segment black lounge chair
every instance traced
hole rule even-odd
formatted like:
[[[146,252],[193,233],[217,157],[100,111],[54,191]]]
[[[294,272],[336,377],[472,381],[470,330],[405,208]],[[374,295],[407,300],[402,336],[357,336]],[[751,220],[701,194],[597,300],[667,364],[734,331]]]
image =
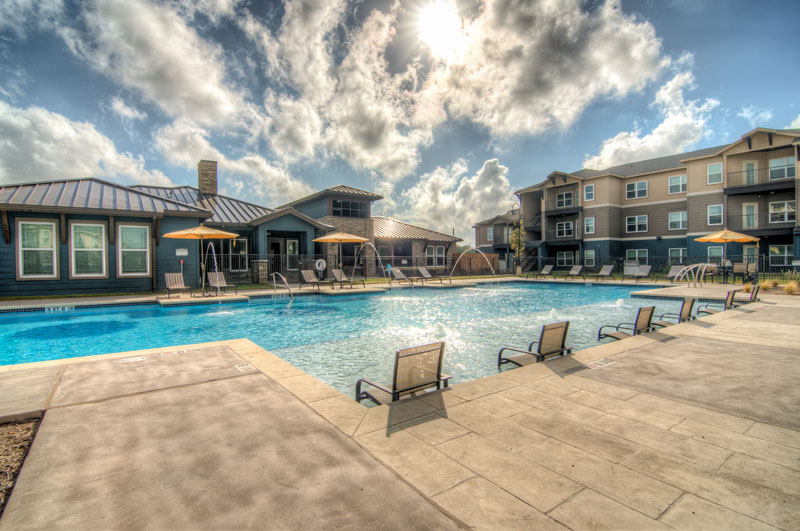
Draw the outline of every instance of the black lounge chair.
[[[344,283],[349,283],[351,290],[353,287],[353,282],[361,282],[363,287],[365,287],[365,281],[362,277],[362,279],[353,280],[348,278],[341,269],[331,269],[331,272],[335,280],[332,283],[332,287],[337,281],[340,285],[340,289],[344,289],[343,288]]]
[[[601,277],[606,278],[613,279],[613,274],[614,265],[613,264],[607,265],[602,266],[599,272],[594,275],[596,280],[600,281]]]
[[[553,276],[554,279],[555,277],[552,271],[554,266],[552,265],[545,265],[540,272],[528,272],[525,277],[526,279],[533,275],[535,279],[541,276]]]
[[[191,289],[184,284],[183,273],[165,273],[165,290],[170,298],[172,291],[189,291],[190,296],[192,296]]]
[[[421,266],[417,267],[420,274],[419,280],[423,283],[426,281],[439,280],[442,285],[445,277],[439,276],[434,277],[429,272],[426,267]],[[452,284],[452,279],[448,277],[448,281]]]
[[[413,287],[413,282],[414,280],[406,276],[402,271],[394,267],[390,269],[390,275],[389,284],[391,285],[393,279],[399,282],[405,282]]]
[[[571,278],[586,278],[582,273],[583,265],[574,265],[570,270],[564,277],[564,279]]]
[[[667,327],[676,324],[690,321],[696,319],[692,315],[692,310],[695,302],[695,298],[686,298],[683,302],[681,307],[678,313],[664,313],[657,317],[657,320],[651,322],[651,324],[655,326]],[[667,319],[675,319],[677,322],[666,321]]]
[[[432,344],[404,349],[396,351],[393,381],[391,386],[379,384],[365,378],[359,379],[356,384],[355,396],[358,402],[365,399],[369,399],[379,405],[394,402],[407,395],[432,388],[441,389],[442,385],[448,387],[450,376],[441,373],[445,347],[444,341]],[[362,391],[362,384],[370,385],[371,389]]]
[[[726,298],[724,304],[716,303],[709,303],[698,307],[697,312],[698,317],[701,313],[708,314],[714,314],[731,309],[736,308],[738,305],[734,303],[734,297],[737,290],[732,290],[727,292]],[[722,306],[721,310],[709,308],[709,306]]]
[[[537,362],[545,361],[549,357],[566,355],[571,353],[572,349],[565,346],[566,338],[569,326],[569,321],[566,321],[544,325],[541,332],[539,340],[532,342],[529,346],[527,351],[508,347],[501,348],[498,354],[498,367],[505,363],[511,363],[521,366],[519,362],[509,358],[503,357],[503,352],[508,351],[535,356]],[[537,350],[532,352],[533,345],[538,345]]]
[[[208,282],[205,288],[207,292],[212,290],[216,291],[218,289],[223,292],[227,292],[227,288],[233,288],[236,294],[238,295],[238,291],[235,285],[229,285],[226,281],[223,272],[210,272],[207,274]]]
[[[647,307],[640,307],[637,313],[637,316],[634,323],[620,323],[617,325],[603,325],[598,331],[598,340],[609,337],[616,340],[620,340],[642,334],[654,330],[651,323],[655,308],[655,306],[649,306]],[[614,328],[614,331],[608,332],[602,332],[606,328]],[[625,328],[628,332],[620,330]]]
[[[320,288],[320,285],[324,283],[328,283],[331,285],[331,289],[333,289],[334,283],[332,280],[319,280],[313,270],[300,270],[301,276],[299,287],[301,290],[304,285],[315,285],[319,292]]]

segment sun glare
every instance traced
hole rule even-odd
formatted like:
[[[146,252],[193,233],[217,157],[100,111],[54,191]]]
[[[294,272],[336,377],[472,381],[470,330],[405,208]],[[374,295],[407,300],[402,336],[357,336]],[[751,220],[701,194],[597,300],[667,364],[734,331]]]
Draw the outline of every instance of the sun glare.
[[[462,23],[456,7],[453,3],[443,0],[436,0],[423,7],[419,16],[419,38],[430,50],[434,57],[450,62],[458,59],[466,46],[467,38],[462,29]]]

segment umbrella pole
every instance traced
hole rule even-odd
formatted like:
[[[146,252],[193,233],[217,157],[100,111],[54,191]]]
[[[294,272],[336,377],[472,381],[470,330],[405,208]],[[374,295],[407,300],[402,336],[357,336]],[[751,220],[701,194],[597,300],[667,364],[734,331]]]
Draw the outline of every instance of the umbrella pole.
[[[203,244],[204,242],[202,236],[200,239],[201,253],[200,258],[201,256],[201,268],[200,266],[201,272],[201,296],[205,295],[204,287],[205,283],[205,264],[203,248]]]

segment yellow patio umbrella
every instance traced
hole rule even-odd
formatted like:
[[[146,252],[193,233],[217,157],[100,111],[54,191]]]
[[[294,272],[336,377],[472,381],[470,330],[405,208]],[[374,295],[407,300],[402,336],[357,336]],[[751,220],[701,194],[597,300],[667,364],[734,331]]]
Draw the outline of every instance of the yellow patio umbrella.
[[[205,260],[203,254],[203,239],[230,239],[238,237],[238,234],[207,227],[201,224],[200,226],[180,230],[164,234],[163,237],[168,238],[181,239],[200,240],[201,254],[201,279],[203,292],[204,294],[205,276]]]
[[[722,264],[724,266],[728,242],[756,242],[757,246],[760,238],[725,229],[720,231],[700,237],[695,239],[695,241],[706,242],[713,242],[724,243],[723,261]]]
[[[341,269],[341,243],[364,243],[369,241],[369,239],[346,233],[342,232],[336,232],[314,239],[311,241],[322,243],[338,243],[338,249],[339,269]]]

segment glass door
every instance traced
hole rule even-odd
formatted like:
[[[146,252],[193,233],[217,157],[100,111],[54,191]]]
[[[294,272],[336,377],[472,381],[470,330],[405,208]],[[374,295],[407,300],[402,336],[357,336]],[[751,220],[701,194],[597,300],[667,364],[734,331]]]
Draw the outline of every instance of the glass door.
[[[758,226],[758,203],[742,203],[743,224],[742,225],[743,229],[756,229]]]
[[[232,240],[231,239],[230,252],[230,257],[231,271],[246,271],[249,269],[248,242],[247,238],[237,238]]]
[[[757,183],[758,176],[757,173],[757,165],[756,161],[743,161],[743,165],[745,181],[745,185],[752,185]]]
[[[298,269],[299,253],[299,239],[286,239],[286,269],[294,271]]]

